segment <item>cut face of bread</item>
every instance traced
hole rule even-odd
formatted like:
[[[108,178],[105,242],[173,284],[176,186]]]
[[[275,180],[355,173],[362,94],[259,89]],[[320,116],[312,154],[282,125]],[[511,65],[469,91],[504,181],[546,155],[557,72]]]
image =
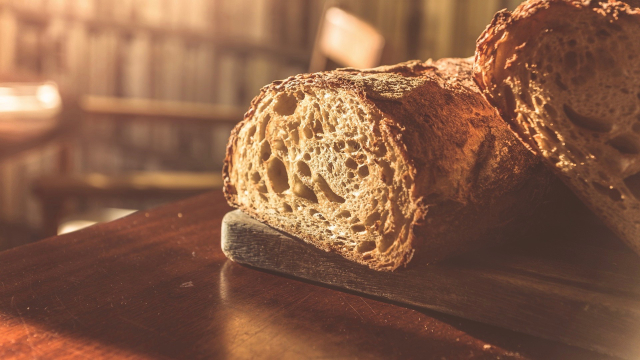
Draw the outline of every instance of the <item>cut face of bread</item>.
[[[280,228],[297,230],[323,240],[327,247],[341,247],[343,251],[363,253],[374,251],[384,253],[395,244],[399,246],[406,242],[409,227],[417,208],[409,199],[413,180],[407,173],[407,162],[397,155],[397,149],[380,135],[381,113],[363,106],[355,94],[339,89],[317,89],[310,91],[284,92],[267,94],[258,105],[254,115],[255,124],[242,128],[238,134],[238,144],[237,157],[236,188],[249,190],[237,193],[239,203],[248,205],[267,216],[277,216]]]
[[[269,225],[290,233],[327,251],[335,251],[350,259],[380,270],[392,270],[407,263],[421,251],[429,261],[463,250],[488,235],[490,230],[511,222],[543,193],[548,177],[536,173],[537,161],[515,138],[472,84],[470,61],[451,60],[434,64],[413,62],[363,71],[347,69],[323,73],[300,75],[265,87],[253,103],[243,122],[236,127],[231,136],[224,167],[225,193],[230,203]],[[489,195],[493,191],[501,200]]]
[[[479,40],[475,68],[477,81],[513,128],[534,151],[542,155],[571,188],[620,236],[635,250],[640,253],[640,12],[618,2],[603,2],[553,1],[530,1],[523,4],[512,13],[500,12]]]

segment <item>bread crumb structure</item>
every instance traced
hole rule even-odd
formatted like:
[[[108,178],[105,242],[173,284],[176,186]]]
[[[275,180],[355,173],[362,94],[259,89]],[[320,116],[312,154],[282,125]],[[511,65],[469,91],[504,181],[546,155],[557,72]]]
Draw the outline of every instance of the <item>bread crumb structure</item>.
[[[533,174],[538,162],[513,136],[472,84],[470,60],[451,60],[435,63],[412,62],[362,71],[351,69],[297,76],[266,86],[254,101],[244,120],[233,131],[228,148],[224,172],[226,196],[230,203],[267,224],[295,235],[327,251],[335,251],[348,258],[379,270],[392,270],[409,262],[417,249],[428,254],[429,261],[460,251],[464,244],[476,242],[493,228],[510,222],[530,206],[518,203],[523,197],[537,198],[546,184],[546,173]],[[492,189],[505,196],[500,202],[487,195]]]
[[[530,147],[545,158],[548,163],[583,200],[621,237],[640,254],[640,10],[632,8],[621,2],[608,3],[557,0],[553,1],[528,1],[513,12],[500,12],[479,40],[475,69],[477,81],[513,128]]]

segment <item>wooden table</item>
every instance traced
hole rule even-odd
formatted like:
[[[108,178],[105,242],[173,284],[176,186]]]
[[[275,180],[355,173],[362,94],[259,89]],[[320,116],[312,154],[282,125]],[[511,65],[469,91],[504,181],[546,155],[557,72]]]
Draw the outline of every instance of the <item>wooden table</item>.
[[[55,237],[0,253],[0,358],[204,358],[255,358],[278,359],[334,358],[387,359],[391,358],[448,359],[607,359],[600,355],[560,344],[432,312],[412,309],[243,267],[226,259],[220,249],[220,226],[222,217],[229,209],[219,192],[204,195],[66,235]]]

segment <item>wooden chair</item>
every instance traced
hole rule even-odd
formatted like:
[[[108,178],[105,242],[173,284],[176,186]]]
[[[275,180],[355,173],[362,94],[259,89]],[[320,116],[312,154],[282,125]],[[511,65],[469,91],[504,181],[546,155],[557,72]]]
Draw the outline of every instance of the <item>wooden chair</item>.
[[[336,7],[330,7],[325,11],[317,33],[309,68],[309,72],[314,72],[326,70],[329,59],[341,66],[360,68],[369,68],[381,65],[385,44],[385,39],[373,26],[341,9]]]

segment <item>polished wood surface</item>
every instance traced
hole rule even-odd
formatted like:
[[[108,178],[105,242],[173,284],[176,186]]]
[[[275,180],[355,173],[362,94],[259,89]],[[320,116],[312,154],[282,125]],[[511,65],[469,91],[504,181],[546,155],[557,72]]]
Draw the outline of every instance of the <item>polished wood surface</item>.
[[[393,272],[378,272],[348,260],[339,255],[318,249],[297,238],[272,228],[252,218],[239,210],[230,212],[223,218],[221,247],[225,255],[235,262],[398,302],[462,317],[632,360],[640,358],[640,263],[636,254],[627,249],[605,246],[611,242],[604,242],[597,246],[590,245],[578,246],[562,236],[546,235],[547,241],[534,236],[530,239],[521,238],[511,243],[461,255],[433,264],[413,264],[408,268]]]
[[[220,248],[221,219],[229,209],[220,193],[213,192],[147,212],[140,212],[122,219],[0,253],[0,358],[178,358],[303,359],[312,358],[411,359],[606,359],[602,355],[541,339],[425,310],[417,310],[248,268],[226,259]]]

